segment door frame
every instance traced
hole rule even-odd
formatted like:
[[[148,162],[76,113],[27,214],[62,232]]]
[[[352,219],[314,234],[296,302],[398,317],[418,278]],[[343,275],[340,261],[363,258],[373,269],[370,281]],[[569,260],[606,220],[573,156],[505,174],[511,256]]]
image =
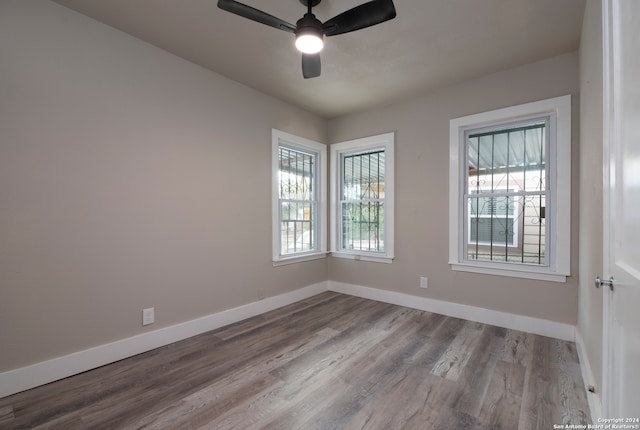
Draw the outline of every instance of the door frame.
[[[610,155],[616,149],[613,140],[615,136],[615,103],[614,99],[615,87],[614,73],[615,63],[614,54],[615,50],[613,33],[613,0],[604,0],[602,4],[602,35],[603,69],[603,275],[605,279],[610,272],[609,258],[610,254],[611,226],[611,197],[609,189],[611,183],[612,163],[616,159]],[[611,355],[615,344],[611,320],[613,316],[611,310],[612,300],[608,289],[605,285],[603,289],[603,340],[602,345],[603,349],[602,364],[602,413],[604,417],[610,416],[613,403],[613,397],[612,383],[615,379],[613,372],[614,357]]]
[[[616,213],[619,196],[615,189],[621,185],[615,180],[621,155],[621,81],[619,76],[622,58],[620,39],[618,32],[620,16],[620,0],[603,0],[602,5],[603,82],[603,278],[607,279],[612,275],[614,270],[612,258],[619,233],[616,232]],[[620,392],[617,388],[621,387],[624,376],[619,353],[622,338],[617,328],[613,288],[604,285],[603,290],[603,313],[602,398],[602,417],[616,418],[618,414],[617,406],[621,404]]]

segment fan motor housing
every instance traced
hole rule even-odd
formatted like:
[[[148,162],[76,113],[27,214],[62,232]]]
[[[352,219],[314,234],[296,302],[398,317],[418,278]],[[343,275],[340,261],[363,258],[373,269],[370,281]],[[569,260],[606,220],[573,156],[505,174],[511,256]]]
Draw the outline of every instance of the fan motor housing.
[[[311,6],[314,7],[320,3],[322,1],[320,0],[311,0]],[[300,4],[301,3],[306,7],[308,7],[309,3],[309,0],[300,0]]]

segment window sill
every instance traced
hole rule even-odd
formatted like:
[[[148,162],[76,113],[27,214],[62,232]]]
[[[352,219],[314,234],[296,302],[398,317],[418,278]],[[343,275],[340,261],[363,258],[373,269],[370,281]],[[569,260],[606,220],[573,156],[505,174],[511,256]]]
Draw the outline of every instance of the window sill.
[[[528,270],[525,268],[516,267],[512,268],[498,267],[490,267],[482,265],[454,262],[450,262],[451,269],[455,271],[459,271],[484,274],[519,278],[565,283],[568,274],[563,274],[546,270]]]
[[[281,266],[303,262],[317,260],[326,258],[328,254],[327,252],[318,252],[320,253],[307,254],[295,256],[287,257],[282,257],[277,260],[273,260],[273,267]]]
[[[393,262],[393,257],[383,256],[378,256],[358,254],[332,251],[331,254],[333,257],[347,259],[362,261],[374,262],[390,264]]]

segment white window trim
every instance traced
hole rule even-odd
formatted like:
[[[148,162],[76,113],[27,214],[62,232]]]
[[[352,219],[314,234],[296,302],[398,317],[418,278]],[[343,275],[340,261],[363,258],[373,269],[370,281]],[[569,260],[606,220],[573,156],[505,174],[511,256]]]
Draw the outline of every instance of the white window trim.
[[[325,258],[327,254],[327,232],[326,199],[327,195],[326,186],[326,156],[327,152],[326,145],[321,143],[290,134],[276,129],[272,129],[272,255],[273,267]],[[318,162],[317,171],[318,177],[316,186],[318,187],[317,230],[318,250],[301,253],[294,255],[280,255],[281,229],[279,203],[279,145],[285,145],[290,148],[311,151],[318,154]]]
[[[385,263],[392,263],[394,256],[394,152],[395,132],[384,134],[337,143],[331,145],[331,196],[330,223],[332,232],[331,241],[331,253],[334,257],[357,260]],[[352,251],[340,249],[341,218],[340,213],[340,192],[341,174],[340,159],[343,154],[376,149],[385,149],[385,223],[384,227],[385,253],[362,251],[358,250]]]
[[[450,221],[449,226],[449,263],[453,270],[478,273],[559,282],[566,282],[566,277],[570,276],[571,216],[571,95],[558,97],[453,119],[450,122],[450,175],[449,204]],[[550,142],[549,157],[549,172],[555,172],[556,176],[550,176],[552,210],[547,214],[547,218],[555,219],[555,225],[550,225],[549,241],[546,245],[550,264],[546,267],[523,265],[508,263],[473,261],[465,260],[462,254],[464,247],[462,240],[466,240],[463,232],[464,212],[462,195],[464,187],[462,176],[465,166],[464,134],[466,130],[478,128],[545,115],[555,115],[555,131],[552,125],[550,132],[557,136]]]

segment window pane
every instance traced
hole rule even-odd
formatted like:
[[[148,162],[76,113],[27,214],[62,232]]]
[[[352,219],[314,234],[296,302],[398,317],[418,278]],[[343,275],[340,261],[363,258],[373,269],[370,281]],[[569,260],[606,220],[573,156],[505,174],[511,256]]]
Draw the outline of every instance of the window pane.
[[[382,149],[363,153],[344,155],[342,159],[342,195],[341,248],[345,250],[380,252],[384,252],[384,235],[385,153]]]
[[[315,233],[316,203],[285,202],[281,202],[281,254],[283,255],[298,252],[312,251],[317,249]]]
[[[377,202],[359,203],[342,202],[342,248],[348,250],[356,250],[365,251],[384,252],[384,203]]]
[[[546,229],[546,199],[544,195],[530,196],[525,199],[523,214],[523,229],[522,262],[533,264],[544,264],[546,247],[545,245]]]
[[[316,154],[309,153],[280,146],[279,151],[279,197],[281,223],[280,228],[280,254],[284,255],[317,250],[317,240],[315,226],[315,221],[317,217],[317,200],[315,190],[315,178]]]
[[[385,151],[376,151],[368,153],[343,156],[342,195],[342,200],[350,200],[375,199],[384,198]]]
[[[505,218],[489,217],[487,218],[475,218],[471,219],[470,231],[471,235],[470,241],[488,245],[493,244],[499,244],[514,245],[514,230],[513,226],[514,220],[513,218]]]
[[[280,167],[279,171],[280,185],[280,199],[309,200],[313,198],[313,193],[315,174],[315,155],[305,153],[284,147],[280,147],[279,152]]]

